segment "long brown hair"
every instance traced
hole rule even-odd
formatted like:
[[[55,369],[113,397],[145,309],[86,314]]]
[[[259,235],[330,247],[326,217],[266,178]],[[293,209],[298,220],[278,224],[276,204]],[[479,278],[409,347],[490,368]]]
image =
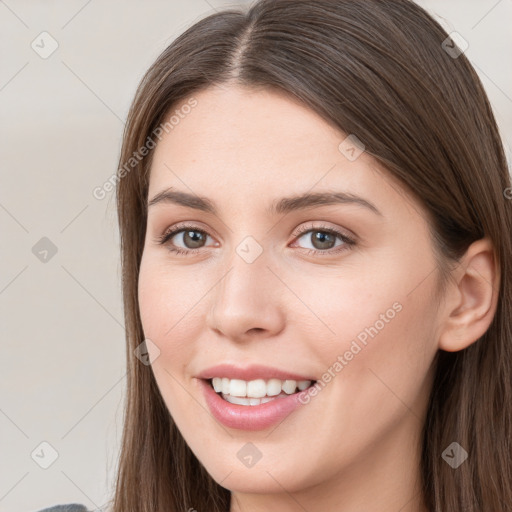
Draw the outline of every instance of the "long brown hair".
[[[413,193],[429,213],[434,248],[438,256],[440,276],[446,278],[450,264],[456,264],[471,243],[486,236],[492,241],[501,277],[497,310],[486,335],[460,352],[438,351],[434,361],[435,377],[423,432],[421,468],[424,501],[431,512],[512,512],[512,220],[508,168],[496,122],[480,80],[466,58],[448,38],[448,34],[423,9],[408,0],[261,0],[248,9],[220,11],[198,21],[170,44],[147,71],[138,88],[127,119],[117,174],[117,203],[120,232],[128,369],[124,427],[117,479],[112,505],[114,512],[182,512],[191,508],[211,512],[228,512],[230,505],[230,492],[215,482],[190,450],[171,418],[150,369],[136,358],[133,352],[144,339],[137,299],[138,274],[145,237],[149,172],[153,152],[135,158],[164,125],[172,107],[211,85],[239,84],[251,87],[276,88],[296,98],[348,134],[356,134],[368,152]],[[456,471],[443,460],[442,453],[455,440],[469,452],[469,458]]]

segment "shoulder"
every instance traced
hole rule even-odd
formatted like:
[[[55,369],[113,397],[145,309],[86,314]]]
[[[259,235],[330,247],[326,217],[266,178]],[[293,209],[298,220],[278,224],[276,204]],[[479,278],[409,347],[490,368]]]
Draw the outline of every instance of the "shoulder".
[[[62,505],[58,505],[43,509],[37,512],[88,512],[88,511],[85,506],[84,506],[80,504],[66,504]]]

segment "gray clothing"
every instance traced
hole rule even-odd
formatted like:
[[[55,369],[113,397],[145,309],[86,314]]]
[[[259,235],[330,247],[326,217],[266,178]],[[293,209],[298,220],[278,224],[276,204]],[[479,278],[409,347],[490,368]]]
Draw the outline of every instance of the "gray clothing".
[[[64,504],[66,505],[62,505],[52,506],[52,507],[41,510],[38,512],[88,512],[88,511],[85,506],[84,506],[80,504]]]

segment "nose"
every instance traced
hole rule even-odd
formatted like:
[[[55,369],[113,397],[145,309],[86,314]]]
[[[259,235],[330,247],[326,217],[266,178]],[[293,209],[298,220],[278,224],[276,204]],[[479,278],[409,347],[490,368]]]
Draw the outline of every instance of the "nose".
[[[250,263],[234,253],[217,284],[211,291],[211,304],[207,317],[207,324],[216,334],[238,342],[248,341],[257,336],[261,338],[267,338],[275,336],[284,329],[285,320],[284,301],[286,297],[286,288],[276,275],[275,271],[268,266],[268,260],[263,252],[255,261]]]

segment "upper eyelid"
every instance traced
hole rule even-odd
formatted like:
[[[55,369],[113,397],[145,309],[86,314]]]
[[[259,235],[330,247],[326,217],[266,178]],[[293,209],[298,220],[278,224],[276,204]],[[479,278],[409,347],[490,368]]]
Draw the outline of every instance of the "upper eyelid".
[[[325,230],[326,231],[330,231],[346,236],[347,238],[356,239],[356,235],[351,233],[352,232],[345,228],[328,226],[329,225],[320,225],[316,226],[312,225],[307,227],[301,228],[299,230],[295,236],[299,236],[304,234],[310,231],[321,231]],[[324,221],[317,221],[320,222],[326,222]]]
[[[172,232],[174,233],[173,236],[175,236],[181,232],[187,230],[192,230],[199,231],[204,233],[208,236],[212,236],[210,232],[207,229],[195,224],[195,222],[190,222],[184,221],[179,223],[169,228],[165,229],[161,236],[164,237]]]

